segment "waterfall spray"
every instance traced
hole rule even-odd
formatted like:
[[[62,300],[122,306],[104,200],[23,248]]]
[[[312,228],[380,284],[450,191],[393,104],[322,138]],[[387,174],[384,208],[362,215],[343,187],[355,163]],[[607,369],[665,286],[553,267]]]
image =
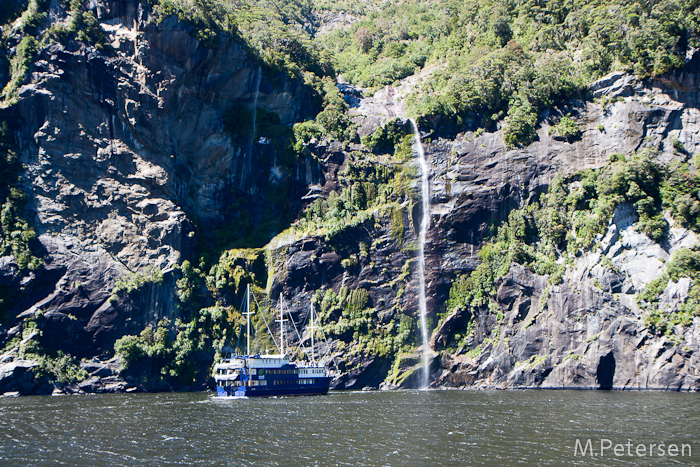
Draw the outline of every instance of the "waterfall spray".
[[[429,358],[428,354],[429,350],[427,322],[427,308],[426,291],[425,268],[425,248],[426,234],[430,224],[430,204],[429,171],[425,156],[424,150],[417,125],[413,119],[409,119],[413,129],[414,134],[413,149],[417,155],[421,171],[421,186],[422,216],[419,231],[419,260],[418,269],[420,290],[419,291],[419,302],[420,322],[422,342],[422,368],[423,372],[422,387],[427,387],[429,383]]]

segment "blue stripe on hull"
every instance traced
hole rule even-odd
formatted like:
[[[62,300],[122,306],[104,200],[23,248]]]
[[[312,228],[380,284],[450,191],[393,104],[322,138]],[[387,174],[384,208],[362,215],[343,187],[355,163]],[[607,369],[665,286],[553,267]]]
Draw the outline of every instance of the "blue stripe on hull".
[[[217,397],[265,397],[295,395],[324,395],[328,393],[331,378],[318,378],[320,381],[312,385],[293,385],[279,387],[257,386],[244,387],[234,386],[226,386],[228,387],[217,386]]]

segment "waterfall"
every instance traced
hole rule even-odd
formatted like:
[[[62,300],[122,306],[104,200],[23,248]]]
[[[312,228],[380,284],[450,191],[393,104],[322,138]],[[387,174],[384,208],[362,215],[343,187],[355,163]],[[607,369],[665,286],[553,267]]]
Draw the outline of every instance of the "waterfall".
[[[251,171],[252,161],[252,152],[256,134],[257,107],[262,74],[260,65],[258,68],[253,106],[252,132],[251,135],[248,154],[249,162],[248,166],[249,168],[249,172]]]
[[[430,224],[430,204],[429,171],[419,131],[416,123],[413,119],[409,119],[413,129],[414,134],[413,149],[418,157],[421,173],[421,190],[422,214],[419,232],[419,260],[418,269],[420,290],[419,291],[419,302],[420,322],[422,342],[422,368],[423,372],[422,387],[427,387],[429,383],[429,339],[427,325],[427,308],[426,291],[425,268],[425,248],[426,234]]]

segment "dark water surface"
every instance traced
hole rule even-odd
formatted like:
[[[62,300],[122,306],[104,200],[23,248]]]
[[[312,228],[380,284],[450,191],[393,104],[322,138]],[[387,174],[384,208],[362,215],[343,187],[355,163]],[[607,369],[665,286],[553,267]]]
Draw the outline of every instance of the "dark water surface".
[[[97,466],[224,465],[289,466],[329,465],[448,466],[477,465],[502,466],[559,465],[700,465],[700,394],[581,391],[402,391],[394,392],[341,392],[326,396],[236,400],[214,400],[211,393],[90,395],[80,396],[0,398],[0,465],[92,465]],[[603,438],[613,445],[598,457],[575,455],[577,437],[584,447],[588,438],[598,455]],[[678,457],[658,456],[658,449],[649,457],[649,445],[662,443],[679,445]],[[624,456],[615,456],[614,447],[616,443],[624,444]],[[637,456],[636,449],[642,443],[647,451],[646,456]],[[680,454],[681,444],[690,444],[691,453]],[[629,440],[633,456],[627,456]]]

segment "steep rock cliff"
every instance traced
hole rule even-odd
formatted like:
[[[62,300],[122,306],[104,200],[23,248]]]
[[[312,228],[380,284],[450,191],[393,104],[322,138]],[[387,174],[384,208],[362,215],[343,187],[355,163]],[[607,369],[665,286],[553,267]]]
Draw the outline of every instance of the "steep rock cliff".
[[[280,217],[281,223],[299,207],[307,185],[323,179],[318,163],[301,159],[285,164],[271,139],[242,136],[224,123],[227,111],[264,112],[278,115],[280,124],[289,125],[317,112],[318,99],[313,90],[278,73],[262,68],[239,39],[224,36],[219,47],[210,50],[192,36],[192,27],[171,17],[157,24],[145,3],[134,1],[93,2],[92,7],[109,46],[100,50],[78,41],[54,42],[39,50],[29,80],[19,88],[17,104],[0,111],[12,127],[19,154],[26,168],[21,181],[29,200],[28,212],[38,236],[34,249],[45,264],[36,271],[18,268],[13,256],[0,259],[0,281],[22,290],[22,298],[11,311],[12,320],[2,327],[3,343],[22,336],[22,320],[41,313],[41,344],[48,350],[65,352],[80,358],[112,355],[115,340],[125,334],[137,334],[147,325],[178,314],[174,293],[173,268],[187,259],[197,261],[197,254],[229,217],[232,201],[245,208],[252,224],[261,222],[267,199],[277,191],[291,203],[291,212],[268,214]],[[117,279],[137,273],[147,274],[161,270],[167,287],[149,287],[132,300],[108,300]],[[49,10],[55,21],[66,21],[57,5]]]
[[[698,237],[666,215],[670,228],[666,239],[656,242],[637,229],[637,213],[630,205],[620,205],[597,246],[575,256],[560,285],[549,286],[547,278],[514,263],[507,274],[497,281],[496,307],[480,307],[446,316],[433,331],[430,344],[432,385],[444,387],[545,387],[694,390],[700,387],[698,368],[698,318],[689,326],[677,326],[675,338],[652,332],[644,322],[644,312],[635,301],[645,286],[660,275],[676,250],[698,245]],[[659,149],[658,162],[664,164],[685,160],[698,149],[697,64],[693,60],[684,71],[645,82],[619,72],[594,83],[586,100],[575,100],[567,108],[555,109],[539,123],[538,140],[524,148],[507,149],[500,132],[470,132],[442,137],[439,128],[423,134],[431,172],[431,224],[426,247],[428,307],[433,324],[445,310],[450,285],[458,274],[471,273],[481,261],[477,252],[511,210],[522,207],[547,191],[556,174],[572,175],[582,170],[605,167],[614,153],[629,154],[649,148]],[[403,244],[393,235],[390,216],[378,210],[370,220],[337,236],[329,245],[321,238],[299,240],[281,249],[274,242],[268,245],[288,268],[274,276],[287,296],[297,297],[295,309],[302,314],[309,310],[313,290],[366,289],[374,325],[384,327],[401,312],[418,319],[417,280],[414,257],[418,211],[407,209],[411,214],[402,219],[406,231]],[[345,335],[329,342],[342,374],[336,382],[338,388],[418,386],[418,347],[414,354],[385,356],[357,344],[357,336]],[[392,97],[402,91],[385,89],[361,102],[353,112],[366,133],[403,113]],[[661,297],[670,312],[688,297],[689,279],[669,283]],[[581,136],[571,143],[551,130],[561,114],[571,114],[580,124]],[[465,347],[455,348],[454,335],[471,333]],[[340,267],[341,259],[356,256],[360,262],[352,268]],[[686,151],[680,155],[672,146],[679,140]],[[362,242],[372,246],[362,254]]]
[[[414,387],[421,348],[417,320],[416,230],[420,224],[419,191],[412,162],[370,153],[364,146],[313,139],[299,158],[289,163],[270,139],[239,135],[224,125],[228,110],[263,108],[287,125],[316,114],[316,97],[309,88],[260,67],[240,42],[228,37],[214,50],[195,40],[190,27],[170,18],[157,25],[140,2],[95,2],[93,8],[113,52],[103,52],[79,42],[54,43],[40,50],[29,82],[20,88],[17,104],[1,112],[10,121],[26,169],[22,180],[39,237],[34,247],[44,263],[37,271],[21,270],[13,257],[0,258],[0,282],[24,291],[1,332],[0,390],[42,394],[53,389],[34,361],[21,359],[22,349],[38,340],[44,348],[86,359],[80,365],[89,374],[71,390],[116,391],[135,386],[152,390],[171,389],[160,380],[120,373],[120,363],[113,358],[115,340],[187,313],[175,292],[181,273],[174,267],[185,260],[196,261],[217,229],[234,228],[244,210],[253,224],[263,222],[265,216],[280,217],[284,227],[315,200],[331,200],[344,187],[352,198],[352,170],[369,180],[382,170],[385,184],[406,175],[408,190],[332,229],[303,230],[301,220],[271,240],[261,236],[236,266],[236,273],[254,275],[276,306],[280,293],[301,329],[301,341],[310,340],[305,325],[312,302],[319,308],[325,335],[316,351],[328,351],[339,370],[335,388]],[[697,390],[700,386],[698,351],[700,320],[678,328],[673,339],[647,328],[636,300],[642,289],[660,274],[674,251],[698,244],[696,235],[670,219],[669,237],[658,243],[639,231],[635,211],[621,204],[596,248],[574,255],[561,284],[549,285],[548,279],[514,262],[496,284],[495,306],[473,307],[444,316],[450,289],[458,275],[471,273],[482,262],[477,253],[510,211],[525,206],[548,190],[555,176],[607,165],[612,154],[659,149],[658,162],[668,164],[699,151],[698,65],[692,60],[683,71],[648,81],[618,72],[590,85],[590,94],[545,114],[538,124],[538,140],[524,148],[506,148],[501,129],[463,132],[455,135],[441,122],[427,122],[423,134],[430,168],[431,216],[426,251],[432,385],[444,387],[556,387]],[[421,75],[371,96],[346,95],[363,137],[391,119],[407,117],[402,101]],[[127,297],[111,295],[118,278],[162,271],[162,283],[147,283]],[[580,123],[581,136],[569,142],[550,130],[564,113]],[[689,281],[667,284],[663,299],[671,310],[688,297]],[[184,388],[203,388],[212,352],[200,355],[198,381]],[[290,212],[264,212],[272,196],[290,199]],[[219,303],[235,306],[235,292],[217,295]],[[685,156],[673,152],[675,140],[683,144]],[[455,347],[455,336],[468,334],[463,346]]]

